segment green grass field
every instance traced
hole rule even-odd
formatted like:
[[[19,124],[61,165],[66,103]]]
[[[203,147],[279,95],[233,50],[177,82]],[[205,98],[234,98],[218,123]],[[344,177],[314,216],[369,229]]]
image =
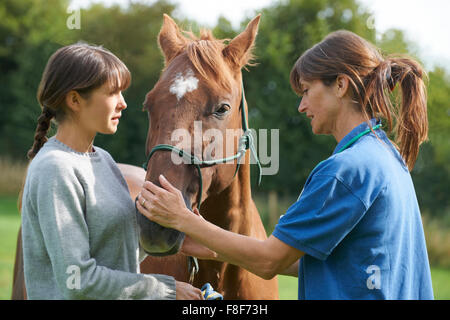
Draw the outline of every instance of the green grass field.
[[[0,300],[10,299],[11,295],[13,267],[15,255],[15,251],[17,235],[20,223],[20,217],[16,207],[16,199],[13,197],[0,197],[0,286]],[[439,268],[432,268],[432,276],[435,299],[450,299],[450,270]],[[297,299],[297,278],[285,276],[279,276],[279,291],[280,299],[286,300]]]
[[[12,197],[0,197],[0,272],[0,299],[9,299],[11,295],[12,279],[14,261],[17,236],[20,223],[20,219],[16,204],[16,199]]]

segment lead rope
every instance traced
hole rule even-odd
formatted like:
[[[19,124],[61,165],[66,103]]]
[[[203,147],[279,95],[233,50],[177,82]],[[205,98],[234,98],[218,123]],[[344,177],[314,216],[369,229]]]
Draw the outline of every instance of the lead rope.
[[[196,257],[188,256],[187,258],[188,270],[190,270],[189,275],[189,282],[192,286],[193,284],[194,278],[197,273],[198,273],[199,269],[198,260]]]

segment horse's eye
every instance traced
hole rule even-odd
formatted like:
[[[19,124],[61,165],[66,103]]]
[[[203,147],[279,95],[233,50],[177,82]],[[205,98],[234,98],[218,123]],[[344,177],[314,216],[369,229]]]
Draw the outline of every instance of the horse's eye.
[[[231,109],[230,105],[226,104],[223,104],[213,113],[218,116],[222,116],[229,112],[230,108]]]

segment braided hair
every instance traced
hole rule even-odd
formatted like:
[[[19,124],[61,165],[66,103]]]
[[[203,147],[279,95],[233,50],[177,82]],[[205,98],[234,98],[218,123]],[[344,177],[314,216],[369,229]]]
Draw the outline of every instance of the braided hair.
[[[32,146],[30,150],[28,151],[27,156],[30,160],[33,158],[45,143],[48,140],[46,136],[50,127],[52,118],[55,116],[55,112],[48,107],[44,107],[41,114],[38,118],[37,122],[38,122],[34,137],[34,141]]]

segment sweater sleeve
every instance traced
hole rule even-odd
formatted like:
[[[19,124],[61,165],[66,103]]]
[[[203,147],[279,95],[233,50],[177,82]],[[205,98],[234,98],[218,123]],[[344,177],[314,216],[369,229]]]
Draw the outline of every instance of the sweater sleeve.
[[[139,243],[139,263],[141,263],[146,259],[148,255],[143,249],[141,245]]]
[[[113,270],[97,264],[96,260],[90,255],[89,238],[89,233],[84,214],[85,201],[83,187],[73,170],[59,163],[54,163],[49,171],[44,169],[36,175],[34,180],[33,192],[28,199],[36,212],[46,248],[58,287],[66,299],[176,299],[175,281],[173,277],[162,275],[149,275]]]

